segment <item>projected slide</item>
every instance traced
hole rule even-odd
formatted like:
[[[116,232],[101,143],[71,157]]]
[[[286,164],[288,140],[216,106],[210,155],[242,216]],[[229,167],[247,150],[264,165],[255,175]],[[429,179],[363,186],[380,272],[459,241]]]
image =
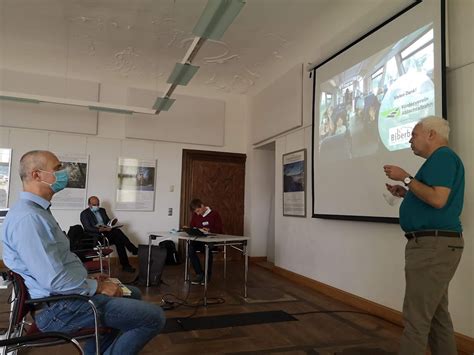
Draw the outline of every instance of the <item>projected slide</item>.
[[[408,148],[412,129],[421,117],[435,114],[435,88],[433,80],[434,60],[433,35],[433,25],[429,24],[411,33],[353,66],[333,76],[319,85],[319,153],[321,160],[342,160],[373,155],[386,151],[395,151]]]

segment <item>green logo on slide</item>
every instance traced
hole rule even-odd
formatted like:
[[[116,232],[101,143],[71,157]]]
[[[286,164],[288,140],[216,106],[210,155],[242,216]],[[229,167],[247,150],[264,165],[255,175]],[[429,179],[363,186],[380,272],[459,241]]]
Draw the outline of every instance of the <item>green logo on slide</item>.
[[[419,120],[427,116],[435,114],[434,85],[432,81],[426,74],[418,72],[409,72],[399,78],[391,85],[382,101],[379,113],[378,124],[380,138],[386,148],[390,151],[394,151],[410,147],[409,141],[411,137],[411,132],[413,128]]]

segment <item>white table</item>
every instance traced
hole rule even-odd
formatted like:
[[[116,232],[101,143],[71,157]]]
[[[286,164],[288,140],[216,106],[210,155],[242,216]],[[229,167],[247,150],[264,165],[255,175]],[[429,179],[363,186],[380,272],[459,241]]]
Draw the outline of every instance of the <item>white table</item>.
[[[185,282],[189,280],[189,250],[190,242],[193,241],[200,242],[205,244],[205,261],[204,284],[204,305],[207,306],[208,271],[209,255],[209,245],[218,246],[224,246],[224,254],[225,268],[226,266],[226,251],[227,245],[241,252],[245,256],[244,279],[244,298],[247,298],[248,263],[248,248],[247,244],[251,237],[218,234],[202,237],[198,237],[190,236],[183,232],[174,233],[166,232],[152,232],[149,236],[149,249],[148,258],[147,281],[149,278],[149,265],[151,254],[151,249],[152,241],[158,237],[164,239],[178,238],[178,239],[187,241],[186,242],[185,275],[184,276]],[[226,268],[223,272],[226,273]]]

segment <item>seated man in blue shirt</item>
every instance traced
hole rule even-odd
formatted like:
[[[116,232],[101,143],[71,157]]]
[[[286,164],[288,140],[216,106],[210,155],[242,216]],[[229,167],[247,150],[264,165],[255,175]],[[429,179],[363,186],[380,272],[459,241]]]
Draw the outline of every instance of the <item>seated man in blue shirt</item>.
[[[116,248],[123,271],[128,272],[133,272],[136,270],[130,265],[126,250],[128,250],[134,255],[138,255],[138,249],[119,228],[113,228],[107,225],[109,223],[110,219],[107,214],[105,209],[100,207],[100,202],[97,196],[91,196],[88,200],[88,208],[82,211],[80,215],[80,219],[85,231],[91,235],[98,236],[102,234],[106,236],[111,244],[116,245]]]
[[[102,337],[100,352],[110,354],[137,354],[163,327],[166,321],[161,307],[139,300],[140,292],[136,287],[128,286],[132,291],[132,298],[122,297],[122,292],[119,286],[103,277],[89,279],[86,271],[78,257],[69,250],[69,241],[49,209],[53,195],[66,187],[68,180],[68,172],[53,153],[46,151],[30,151],[21,157],[19,170],[24,192],[21,193],[20,199],[10,210],[4,222],[2,231],[3,249],[3,260],[7,267],[22,276],[31,297],[36,298],[65,294],[79,294],[91,297],[99,312],[101,325],[117,330]],[[67,300],[50,303],[36,315],[36,323],[41,331],[75,332],[80,329],[94,326],[93,314],[87,302]],[[95,343],[93,339],[86,343],[86,353],[95,353]]]

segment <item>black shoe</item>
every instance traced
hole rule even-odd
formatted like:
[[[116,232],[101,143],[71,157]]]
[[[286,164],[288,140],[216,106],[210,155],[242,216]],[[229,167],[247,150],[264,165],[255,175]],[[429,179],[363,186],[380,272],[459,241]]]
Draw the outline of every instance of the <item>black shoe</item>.
[[[196,285],[204,285],[204,275],[202,274],[197,274],[195,278],[192,281],[191,279],[191,284]]]
[[[123,266],[122,269],[125,272],[133,273],[137,270],[136,269],[129,265],[125,265],[127,266]]]

